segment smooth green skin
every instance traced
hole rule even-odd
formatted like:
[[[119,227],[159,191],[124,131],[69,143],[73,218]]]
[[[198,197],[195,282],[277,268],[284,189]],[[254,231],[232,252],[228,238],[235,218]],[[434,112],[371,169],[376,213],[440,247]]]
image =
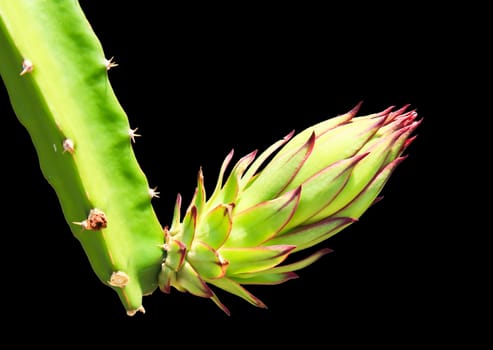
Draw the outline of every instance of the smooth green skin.
[[[0,0],[0,73],[7,88],[15,113],[30,135],[37,152],[43,174],[56,191],[66,220],[75,236],[80,242],[97,276],[106,284],[113,272],[123,271],[131,278],[124,288],[112,287],[118,294],[126,310],[131,314],[142,306],[142,296],[155,290],[164,252],[161,247],[164,243],[163,231],[152,207],[148,183],[134,155],[129,134],[130,127],[127,116],[115,96],[108,79],[104,52],[77,1],[29,0]],[[83,222],[93,207],[105,212],[108,222],[107,228],[98,231],[86,230],[73,222]],[[73,154],[63,151],[62,142],[67,138],[73,140],[76,149]],[[20,77],[24,57],[34,64],[34,70]],[[35,208],[26,208],[26,217]],[[75,277],[64,274],[60,280]]]

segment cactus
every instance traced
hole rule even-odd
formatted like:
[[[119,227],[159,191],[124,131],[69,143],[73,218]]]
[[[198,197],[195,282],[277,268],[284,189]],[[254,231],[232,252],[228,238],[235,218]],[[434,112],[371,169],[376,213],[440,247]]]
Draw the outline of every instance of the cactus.
[[[395,111],[391,108],[364,117],[356,117],[359,105],[346,113],[308,128],[294,137],[291,133],[258,155],[256,151],[241,158],[227,176],[226,171],[234,153],[227,156],[220,170],[216,186],[210,197],[205,193],[204,176],[200,169],[195,194],[182,218],[180,194],[178,195],[171,225],[161,225],[150,203],[159,193],[150,185],[135,156],[132,145],[138,135],[114,93],[108,77],[110,70],[117,65],[104,51],[77,1],[0,0],[0,73],[7,88],[14,111],[29,133],[36,150],[43,174],[55,191],[70,230],[80,242],[97,277],[117,293],[128,315],[143,311],[143,296],[158,290],[169,293],[172,288],[211,300],[229,315],[229,311],[211,288],[221,288],[261,308],[266,305],[244,287],[251,284],[273,285],[298,277],[295,272],[314,262],[330,250],[324,248],[301,260],[282,265],[288,256],[322,242],[356,221],[375,201],[391,173],[404,158],[402,154],[415,137],[411,135],[419,124],[416,112],[405,106]]]

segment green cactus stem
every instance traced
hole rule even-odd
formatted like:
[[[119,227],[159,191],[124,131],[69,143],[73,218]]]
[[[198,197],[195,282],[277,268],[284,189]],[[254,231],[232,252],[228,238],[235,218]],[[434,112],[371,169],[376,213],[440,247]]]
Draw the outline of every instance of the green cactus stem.
[[[157,289],[157,276],[164,253],[161,247],[164,242],[163,231],[150,203],[156,192],[151,189],[133,153],[132,141],[136,135],[114,93],[108,78],[108,71],[116,65],[111,59],[107,59],[99,42],[77,1],[0,0],[0,71],[16,115],[29,133],[36,150],[43,174],[55,190],[67,222],[73,234],[80,242],[94,270],[101,281],[116,290],[129,315],[142,310],[142,296]]]

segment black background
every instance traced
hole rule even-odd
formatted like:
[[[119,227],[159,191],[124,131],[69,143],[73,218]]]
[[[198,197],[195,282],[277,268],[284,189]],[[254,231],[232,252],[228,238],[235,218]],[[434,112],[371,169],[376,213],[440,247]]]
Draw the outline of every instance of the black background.
[[[161,339],[195,335],[205,329],[213,342],[228,333],[238,342],[265,337],[281,342],[294,338],[328,343],[341,331],[349,331],[348,343],[361,337],[387,343],[392,339],[418,343],[429,335],[436,341],[451,335],[439,327],[454,317],[459,306],[450,303],[445,286],[451,272],[447,235],[436,212],[443,184],[439,180],[440,165],[446,162],[442,143],[447,130],[437,127],[445,117],[445,107],[454,96],[446,92],[452,81],[447,63],[453,33],[437,22],[444,14],[411,7],[402,9],[350,6],[338,9],[295,5],[219,7],[192,4],[182,8],[145,2],[138,3],[80,1],[109,58],[113,55],[119,66],[109,72],[113,87],[132,124],[143,135],[133,148],[151,184],[158,186],[162,197],[153,204],[163,225],[170,223],[173,204],[178,191],[189,202],[199,167],[203,167],[207,189],[211,189],[224,156],[234,147],[237,158],[255,149],[263,149],[286,134],[349,110],[357,103],[364,100],[360,115],[409,104],[424,120],[417,131],[418,137],[407,151],[408,158],[398,167],[382,193],[386,197],[362,216],[361,220],[319,246],[331,248],[335,251],[299,273],[300,278],[281,285],[249,288],[270,308],[258,309],[239,298],[217,291],[233,315],[227,317],[210,301],[175,291],[168,295],[158,292],[143,299],[147,313],[128,318],[116,294],[96,279],[79,244],[66,226],[55,194],[43,178],[29,136],[11,111],[5,90],[1,90],[3,133],[0,139],[3,156],[4,207],[2,217],[8,224],[3,230],[3,290],[8,296],[3,314],[13,322],[42,324],[55,319],[53,326],[84,323],[78,329],[90,327],[96,332],[106,330],[112,325],[128,324],[138,329],[152,325],[161,330]]]

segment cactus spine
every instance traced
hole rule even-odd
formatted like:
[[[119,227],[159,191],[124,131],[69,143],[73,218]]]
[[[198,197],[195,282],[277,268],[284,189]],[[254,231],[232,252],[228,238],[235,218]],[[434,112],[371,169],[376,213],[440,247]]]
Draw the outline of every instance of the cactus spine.
[[[156,191],[149,189],[149,185],[135,158],[132,147],[135,130],[130,127],[127,117],[114,94],[108,78],[108,70],[116,64],[106,58],[100,43],[87,21],[77,1],[0,0],[0,73],[7,88],[14,111],[29,133],[37,152],[42,172],[57,194],[66,220],[75,237],[79,240],[94,270],[101,281],[116,290],[129,315],[142,310],[142,296],[157,289],[157,277],[163,258],[164,237],[161,226],[152,208],[151,200]]]

